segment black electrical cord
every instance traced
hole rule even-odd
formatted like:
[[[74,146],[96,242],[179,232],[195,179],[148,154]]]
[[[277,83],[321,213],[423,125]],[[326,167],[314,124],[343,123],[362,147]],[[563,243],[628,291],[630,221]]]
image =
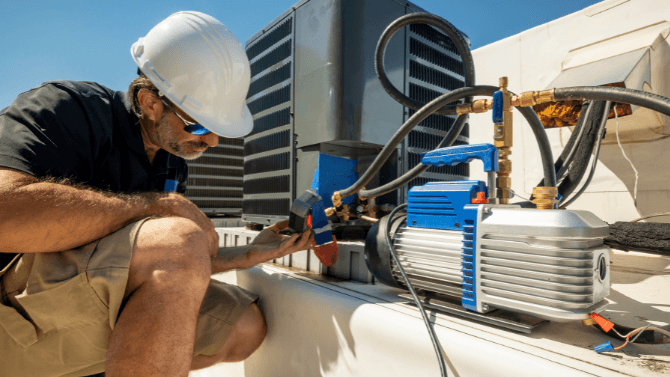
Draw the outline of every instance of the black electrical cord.
[[[599,154],[602,143],[604,136],[609,113],[610,111],[611,102],[607,101],[604,108],[603,113],[598,130],[598,140],[597,140],[594,152],[594,161],[588,177],[578,192],[574,195],[567,201],[563,203],[559,203],[560,207],[558,208],[565,208],[575,201],[586,189],[589,185],[594,175],[595,170],[598,163]]]
[[[395,88],[386,75],[384,67],[384,61],[385,49],[391,38],[394,34],[408,25],[413,24],[427,24],[432,26],[445,33],[451,40],[454,44],[464,64],[464,68],[465,87],[474,86],[475,80],[475,72],[473,60],[468,43],[462,33],[457,30],[453,25],[441,17],[428,13],[413,13],[401,17],[397,19],[388,26],[381,35],[376,48],[375,61],[375,68],[382,86],[389,94],[393,98],[404,106],[417,111],[425,105],[415,100],[410,98]],[[455,107],[441,107],[451,102],[448,102],[433,112],[439,115],[456,115]],[[468,98],[464,101],[468,103],[472,101]]]
[[[407,204],[402,204],[398,206],[389,214],[384,233],[386,242],[387,243],[392,257],[395,263],[418,307],[429,333],[440,366],[441,376],[446,377],[447,373],[444,359],[441,352],[439,342],[433,328],[430,324],[430,322],[424,308],[408,278],[397,256],[393,246],[393,243],[390,237],[391,227],[393,218],[398,211],[407,207]]]
[[[340,191],[340,195],[342,199],[354,194],[361,190],[368,182],[374,178],[374,175],[395,150],[396,146],[405,138],[413,128],[445,104],[458,100],[465,97],[480,95],[491,95],[500,88],[492,86],[476,86],[460,88],[444,94],[436,98],[420,109],[405,122],[392,137],[380,152],[370,166],[353,185]]]

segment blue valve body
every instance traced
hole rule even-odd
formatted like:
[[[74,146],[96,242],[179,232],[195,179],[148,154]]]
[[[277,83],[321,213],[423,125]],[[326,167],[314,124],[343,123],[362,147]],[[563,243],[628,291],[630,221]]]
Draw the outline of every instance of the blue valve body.
[[[492,111],[493,123],[503,123],[503,95],[502,91],[496,91],[493,96],[493,106]]]

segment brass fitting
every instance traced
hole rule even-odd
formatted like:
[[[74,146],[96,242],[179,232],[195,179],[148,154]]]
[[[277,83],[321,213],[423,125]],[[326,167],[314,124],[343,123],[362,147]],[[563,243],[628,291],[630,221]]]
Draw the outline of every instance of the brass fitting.
[[[509,204],[509,200],[511,197],[511,179],[510,175],[512,171],[512,161],[508,157],[511,153],[511,149],[508,147],[501,147],[499,150],[499,169],[497,173],[496,184],[497,189],[496,196],[499,200],[499,204]]]
[[[334,207],[338,208],[342,206],[342,199],[340,193],[340,191],[336,191],[333,195],[331,199]]]
[[[338,212],[337,211],[338,218],[339,216],[342,221],[348,221],[350,217],[349,206],[345,204],[343,205],[342,206],[342,210]]]
[[[589,319],[582,320],[583,325],[588,326],[592,326],[597,324],[597,322],[593,319],[591,318],[587,318]]]
[[[535,199],[532,202],[536,205],[537,209],[554,209],[554,204],[558,203],[558,200],[556,200],[558,193],[558,189],[555,187],[535,187],[533,190],[533,195]]]
[[[481,99],[467,104],[463,104],[457,105],[456,110],[457,114],[460,115],[471,113],[482,113],[491,110],[493,102],[491,99]]]
[[[555,89],[548,89],[550,90],[536,91],[524,92],[516,96],[512,96],[511,101],[512,106],[517,107],[525,107],[534,106],[538,104],[550,102],[555,102],[555,94],[554,96]]]
[[[331,216],[336,213],[336,209],[333,207],[329,207],[324,210],[327,217]]]

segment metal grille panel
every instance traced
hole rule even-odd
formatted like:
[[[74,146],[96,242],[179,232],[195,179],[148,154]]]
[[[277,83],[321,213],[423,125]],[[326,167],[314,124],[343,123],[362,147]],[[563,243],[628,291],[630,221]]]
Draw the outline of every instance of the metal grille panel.
[[[294,177],[293,169],[294,151],[293,139],[294,127],[292,115],[294,90],[294,48],[295,22],[292,14],[287,19],[280,21],[270,30],[266,30],[262,37],[250,43],[247,47],[247,54],[251,64],[251,81],[247,101],[248,106],[254,118],[254,130],[245,140],[244,152],[243,219],[250,222],[267,223],[286,217],[294,194],[292,184]]]
[[[243,139],[221,138],[217,147],[209,148],[199,159],[187,161],[189,172],[187,183],[186,197],[199,207],[204,213],[211,215],[218,214],[236,214],[242,212],[242,197],[243,145]]]
[[[454,44],[449,37],[431,26],[417,24],[409,26],[409,32],[405,34],[408,51],[406,58],[406,92],[409,97],[423,103],[427,103],[445,93],[464,86],[464,65]],[[419,124],[406,138],[404,155],[405,159],[405,169],[410,170],[420,163],[420,154],[435,149],[453,126],[456,116],[431,115]],[[410,182],[407,187],[408,190],[415,186],[438,180],[460,180],[467,179],[469,175],[469,167],[466,163],[455,166],[430,167],[423,176]],[[468,127],[467,124],[453,145],[468,144]],[[407,109],[406,119],[415,114],[414,110]]]

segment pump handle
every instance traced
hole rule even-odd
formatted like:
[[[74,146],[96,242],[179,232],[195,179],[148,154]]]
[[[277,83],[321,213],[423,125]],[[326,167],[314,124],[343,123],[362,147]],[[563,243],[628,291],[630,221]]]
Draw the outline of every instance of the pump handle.
[[[483,143],[485,144],[464,145],[448,147],[434,150],[421,155],[421,160],[424,165],[433,166],[449,165],[452,166],[462,163],[468,163],[474,159],[480,159],[483,163],[485,172],[498,172],[498,165],[499,151],[493,144]]]

